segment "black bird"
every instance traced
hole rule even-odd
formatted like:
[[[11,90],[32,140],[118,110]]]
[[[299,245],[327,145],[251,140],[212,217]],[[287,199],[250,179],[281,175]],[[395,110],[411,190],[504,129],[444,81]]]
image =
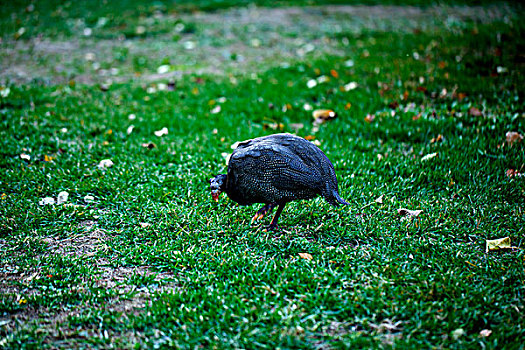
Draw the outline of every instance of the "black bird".
[[[340,204],[350,205],[340,197],[334,168],[331,162],[321,150],[311,142],[292,134],[282,133],[252,139],[241,142],[233,152],[229,160],[227,174],[220,174],[209,180],[213,199],[217,201],[221,192],[226,192],[229,198],[241,205],[249,205],[255,203],[262,203],[266,204],[253,217],[252,222],[263,217],[275,207],[279,206],[269,226],[269,230],[277,229],[277,221],[286,203],[295,200],[310,199],[320,195],[330,204],[336,206]]]

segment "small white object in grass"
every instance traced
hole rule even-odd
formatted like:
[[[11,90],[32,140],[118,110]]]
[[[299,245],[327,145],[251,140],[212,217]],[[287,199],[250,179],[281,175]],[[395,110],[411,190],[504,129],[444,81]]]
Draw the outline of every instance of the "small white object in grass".
[[[163,127],[162,129],[154,132],[154,134],[158,137],[162,137],[160,136],[166,135],[168,134],[168,130],[167,127]]]
[[[456,340],[463,336],[465,332],[462,328],[458,328],[452,332],[452,336],[453,340]]]
[[[219,103],[223,103],[226,102],[227,98],[226,100],[226,97],[220,97],[215,100]]]
[[[93,202],[95,198],[94,197],[90,195],[86,195],[84,198],[84,202],[88,203],[92,203]]]
[[[20,153],[20,158],[27,161],[30,161],[31,158],[30,155],[23,153],[21,155]]]
[[[351,82],[345,85],[344,86],[344,90],[347,91],[353,90],[357,88],[358,86],[359,85],[355,82]]]
[[[128,117],[129,120],[135,120],[136,119],[136,115],[134,114],[129,114]]]
[[[0,87],[0,95],[2,98],[6,98],[10,93],[10,88],[8,87]]]
[[[108,159],[101,160],[98,166],[100,168],[109,168],[113,166],[114,164],[112,160]]]
[[[57,201],[56,201],[59,205],[64,203],[67,202],[69,195],[69,193],[65,191],[63,191],[58,194]]]
[[[316,86],[317,85],[317,81],[314,79],[310,79],[309,81],[308,79],[307,86],[307,87],[311,89],[312,88]]]
[[[64,129],[63,127],[60,131],[63,133],[67,133],[68,131],[68,129],[64,127]]]
[[[306,102],[303,106],[303,108],[305,111],[309,111],[313,110],[313,106],[307,103]]]
[[[156,92],[158,90],[155,87],[151,86],[149,87],[148,87],[146,91],[147,91],[148,94],[151,94]]]
[[[319,84],[327,82],[330,80],[329,77],[328,77],[324,75],[317,77],[317,81]]]
[[[316,140],[310,141],[317,146],[320,146],[321,144],[319,140],[315,139]]]
[[[83,33],[84,36],[91,36],[92,32],[92,29],[90,28],[84,28]]]
[[[234,150],[237,148],[240,143],[241,142],[235,142],[235,143],[231,145],[231,149]]]
[[[141,35],[145,33],[146,32],[146,28],[143,26],[137,26],[135,30],[136,34]]]
[[[187,50],[191,50],[195,48],[196,47],[196,43],[193,41],[187,41],[183,43],[184,48]]]
[[[85,54],[85,60],[88,61],[94,61],[95,59],[95,54],[91,52],[89,52]]]
[[[159,83],[158,85],[157,83],[157,89],[160,91],[166,91],[168,88],[167,84],[163,83]]]
[[[55,199],[52,197],[47,197],[40,199],[39,204],[39,205],[43,206],[44,205],[54,205],[55,203]]]
[[[170,71],[170,65],[162,65],[157,68],[157,73],[160,74],[164,74]]]
[[[217,106],[215,107],[211,110],[211,114],[216,114],[220,112],[221,110],[221,106]]]
[[[135,125],[131,125],[127,128],[126,132],[128,136],[129,135],[133,132],[134,126]]]
[[[508,72],[508,68],[500,66],[498,66],[497,69],[497,73],[499,74],[506,73]]]
[[[350,60],[345,61],[344,65],[347,67],[352,67],[356,64],[355,63],[352,59],[348,59]]]
[[[428,154],[421,158],[421,161],[426,161],[433,158],[437,156],[437,153],[430,153],[432,154]]]

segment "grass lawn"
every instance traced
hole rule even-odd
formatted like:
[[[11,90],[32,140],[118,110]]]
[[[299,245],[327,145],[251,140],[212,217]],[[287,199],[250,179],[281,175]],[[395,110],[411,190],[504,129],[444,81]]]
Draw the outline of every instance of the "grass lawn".
[[[321,7],[323,2],[245,1],[150,2],[146,1],[48,2],[11,1],[0,17],[0,348],[201,348],[294,349],[383,348],[520,349],[525,346],[525,144],[525,54],[523,7],[509,2],[413,6],[417,1],[350,5],[341,0]],[[276,232],[264,232],[271,217],[252,225],[249,221],[260,205],[241,207],[223,195],[217,204],[210,196],[208,179],[226,170],[226,158],[236,141],[287,131],[313,140],[335,164],[341,196],[352,206],[335,209],[320,198],[287,204]],[[315,126],[312,115],[315,109],[334,109],[338,118]],[[509,237],[514,248],[485,252],[486,240]],[[63,204],[44,204],[45,197],[56,199],[63,190],[69,195]],[[420,212],[412,216],[400,216],[401,208]]]

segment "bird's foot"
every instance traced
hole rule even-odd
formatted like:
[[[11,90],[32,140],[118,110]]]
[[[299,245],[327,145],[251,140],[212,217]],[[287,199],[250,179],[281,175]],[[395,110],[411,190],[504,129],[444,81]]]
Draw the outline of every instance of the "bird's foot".
[[[251,221],[252,224],[256,221],[260,219],[261,219],[277,205],[274,204],[266,204],[259,210],[256,213],[253,217]]]

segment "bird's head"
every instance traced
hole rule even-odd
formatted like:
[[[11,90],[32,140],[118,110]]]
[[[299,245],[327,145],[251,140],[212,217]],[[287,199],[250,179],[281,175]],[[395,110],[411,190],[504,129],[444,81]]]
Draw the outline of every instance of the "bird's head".
[[[213,200],[218,201],[218,200],[220,193],[224,192],[226,182],[226,178],[227,176],[223,174],[220,174],[209,180],[210,182],[210,187]]]

